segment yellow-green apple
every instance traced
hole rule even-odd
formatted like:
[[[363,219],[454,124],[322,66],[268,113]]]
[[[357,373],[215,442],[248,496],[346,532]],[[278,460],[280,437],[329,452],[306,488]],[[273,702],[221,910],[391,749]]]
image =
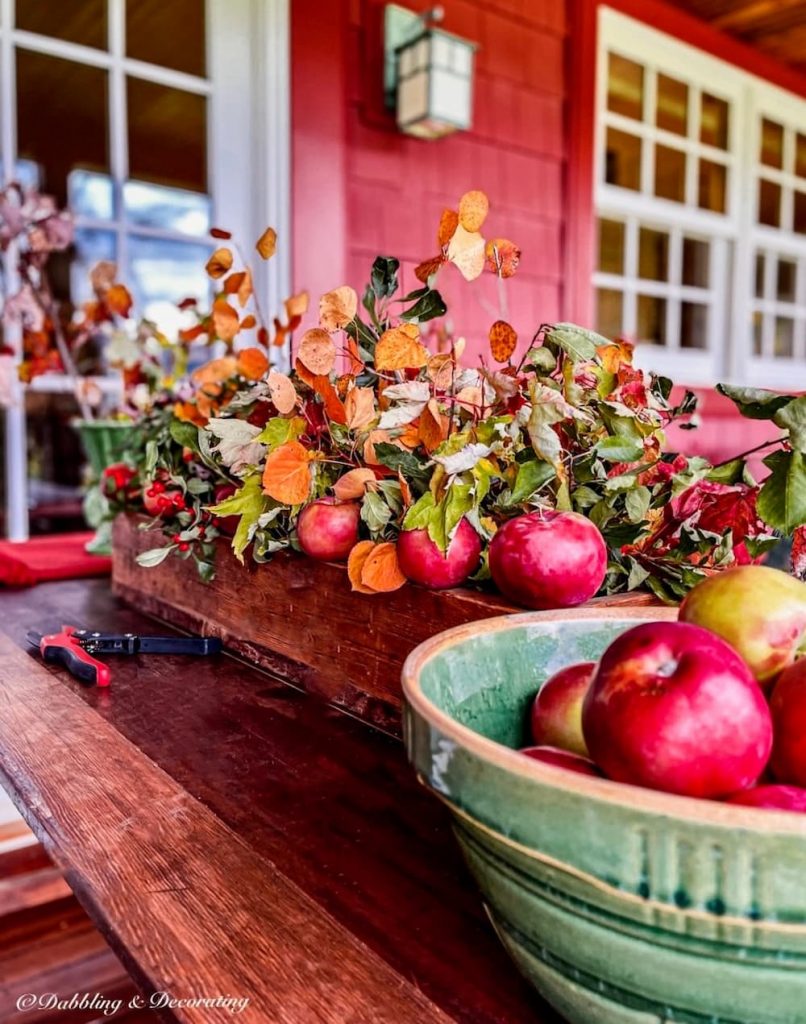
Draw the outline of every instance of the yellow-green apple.
[[[297,525],[297,535],[300,546],[304,553],[316,559],[328,561],[345,561],[358,540],[360,513],[360,504],[352,501],[341,501],[334,497],[328,496],[314,501],[305,507],[299,517]]]
[[[585,757],[589,755],[582,731],[582,704],[591,682],[596,666],[596,662],[584,662],[568,666],[558,671],[544,683],[534,700],[531,713],[531,734],[535,744],[557,747]]]
[[[762,686],[767,688],[779,672],[793,662],[806,637],[806,585],[785,572],[767,567],[747,565],[720,572],[699,583],[686,597],[680,609],[680,620],[707,628],[722,637],[743,657]]]
[[[477,569],[481,553],[481,542],[478,534],[466,518],[462,518],[444,553],[423,528],[400,532],[397,543],[397,553],[400,569],[409,580],[434,589],[444,589],[459,586]]]
[[[780,782],[806,787],[806,658],[801,658],[783,671],[773,687],[770,699],[774,735],[773,750],[770,765],[774,777]]]
[[[525,747],[520,752],[529,757],[542,762],[567,769],[581,774],[598,777],[602,777],[604,775],[594,762],[588,758],[556,747],[545,745]]]
[[[494,534],[489,551],[490,570],[495,584],[504,595],[514,602],[535,609],[563,608],[578,605],[593,597],[603,582],[607,567],[607,549],[600,531],[589,519],[577,513],[540,510],[509,520]]]
[[[757,807],[786,810],[802,813],[806,812],[806,789],[796,786],[771,784],[754,787],[731,797],[728,802],[734,804]]]
[[[744,661],[723,639],[698,626],[668,620],[640,624],[617,637],[603,654],[582,707],[583,731],[590,755],[610,779],[689,796],[712,798],[727,797],[756,783],[768,760],[772,744],[772,721],[764,694]]]

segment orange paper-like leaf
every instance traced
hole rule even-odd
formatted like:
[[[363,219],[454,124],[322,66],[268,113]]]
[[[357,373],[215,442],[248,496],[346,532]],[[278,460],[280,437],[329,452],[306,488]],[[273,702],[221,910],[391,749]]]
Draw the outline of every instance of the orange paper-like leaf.
[[[232,233],[224,229],[214,227],[210,229],[210,235],[217,239],[227,240],[232,238]]]
[[[395,543],[386,542],[375,545],[374,550],[370,551],[364,560],[361,568],[360,577],[362,585],[377,593],[384,593],[393,591],[398,589],[406,583],[406,579],[399,567]]]
[[[308,498],[311,484],[310,463],[310,453],[297,441],[288,441],[278,447],[267,456],[262,480],[263,490],[267,495],[284,504],[293,505],[301,504]]]
[[[485,253],[486,262],[489,269],[503,278],[508,278],[514,275],[518,267],[521,255],[521,249],[511,241],[501,238],[497,238],[486,242]]]
[[[224,292],[227,294],[233,294],[237,292],[246,276],[246,272],[237,272],[231,274],[224,280],[223,285]]]
[[[348,372],[354,376],[358,376],[364,369],[364,364],[360,357],[359,350],[356,340],[349,336],[347,340]]]
[[[375,548],[374,542],[370,540],[357,542],[349,554],[347,567],[348,575],[353,591],[368,594],[375,592],[361,582],[361,577],[364,565],[369,555]]]
[[[355,430],[360,430],[370,425],[376,418],[375,400],[374,389],[370,387],[355,387],[347,395],[345,401],[345,407],[348,428]]]
[[[327,331],[335,331],[343,328],[355,318],[357,310],[358,301],[357,294],[351,286],[342,286],[323,295],[320,300],[319,310],[320,314],[320,326]]]
[[[450,353],[439,353],[430,357],[427,366],[427,375],[434,385],[437,390],[444,391],[450,388],[454,375],[454,367],[452,358]]]
[[[428,362],[429,352],[419,341],[419,328],[412,324],[405,324],[385,331],[381,336],[376,346],[375,355],[375,366],[377,370],[388,371],[422,367]]]
[[[275,230],[271,227],[267,227],[256,243],[256,249],[260,255],[265,260],[270,259],[274,254],[276,250],[277,235]]]
[[[340,501],[355,500],[362,498],[367,489],[376,483],[375,473],[367,467],[361,467],[349,471],[337,480],[333,487],[334,494]]]
[[[240,321],[236,311],[224,298],[219,298],[214,301],[211,316],[216,335],[220,339],[225,342],[231,342],[240,330]]]
[[[295,318],[303,316],[307,311],[309,304],[309,295],[307,291],[303,291],[286,299],[284,305],[287,319],[290,321]]]
[[[253,292],[253,287],[251,271],[247,268],[244,273],[244,277],[239,286],[237,292],[239,304],[243,309]]]
[[[617,373],[623,365],[632,366],[633,354],[633,346],[625,341],[618,340],[612,344],[599,346],[596,351],[602,366],[607,373]]]
[[[369,465],[376,466],[381,465],[376,455],[374,445],[378,443],[391,443],[401,447],[398,442],[392,440],[388,431],[384,429],[374,429],[369,434],[365,441],[363,451],[363,461]]]
[[[226,380],[236,374],[237,360],[232,356],[224,356],[210,361],[198,368],[191,376],[192,382],[198,386],[219,383]]]
[[[420,263],[416,268],[414,272],[416,277],[424,284],[428,284],[430,279],[438,271],[445,261],[441,255]]]
[[[317,393],[322,399],[325,410],[331,420],[340,424],[346,424],[347,418],[345,408],[328,375],[317,375],[308,370],[298,358],[295,365],[297,375]]]
[[[269,342],[269,337],[268,330],[263,326],[259,326],[257,334],[257,339],[259,343],[265,347],[267,347]]]
[[[132,298],[128,290],[123,284],[118,283],[112,285],[106,292],[104,298],[105,304],[111,312],[124,317],[128,317],[132,306]]]
[[[336,359],[336,348],[328,333],[320,328],[311,328],[303,336],[297,353],[297,357],[309,371],[316,375],[326,375],[332,370]]]
[[[187,402],[178,402],[174,404],[173,411],[175,417],[184,422],[190,422],[198,426],[204,426],[207,422],[207,418],[201,414],[193,403]]]
[[[291,380],[286,374],[271,370],[268,376],[268,385],[273,404],[279,413],[283,415],[290,413],[296,406],[298,395]]]
[[[448,258],[459,270],[467,281],[472,281],[483,272],[485,260],[485,245],[483,237],[477,232],[469,232],[460,224],[457,228],[452,238],[447,251]]]
[[[448,430],[448,418],[440,412],[438,404],[435,399],[430,399],[426,407],[419,417],[419,438],[423,445],[429,453],[433,451],[447,438]]]
[[[251,329],[255,327],[257,322],[255,317],[251,313],[242,320],[240,325],[242,329]]]
[[[474,190],[463,194],[459,204],[459,222],[462,227],[469,232],[476,232],[480,230],[486,218],[489,208],[489,201],[484,191]]]
[[[402,472],[403,471],[398,470],[398,478],[401,490],[401,494],[405,508],[409,508],[414,502],[413,495],[409,484]]]
[[[250,380],[256,381],[263,378],[269,368],[269,362],[263,350],[255,347],[251,347],[242,350],[237,353],[237,371],[243,376]]]
[[[233,254],[229,248],[223,247],[215,250],[208,260],[205,268],[209,276],[215,279],[220,278],[229,271],[233,263]]]
[[[440,249],[444,248],[448,243],[452,237],[459,223],[459,215],[455,210],[445,208],[441,216],[437,234],[437,243]]]
[[[510,324],[502,320],[498,320],[491,325],[489,332],[489,339],[491,354],[496,361],[502,363],[509,361],[517,345],[517,334]]]

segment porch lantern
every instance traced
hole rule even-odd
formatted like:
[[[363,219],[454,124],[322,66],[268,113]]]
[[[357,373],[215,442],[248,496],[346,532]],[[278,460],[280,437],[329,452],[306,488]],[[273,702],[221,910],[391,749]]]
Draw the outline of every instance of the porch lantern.
[[[392,94],[398,127],[403,132],[422,139],[436,139],[459,130],[469,130],[472,125],[473,69],[476,44],[432,25],[430,21],[442,17],[442,8],[436,8],[425,16],[414,18],[416,33],[394,47],[394,90]]]

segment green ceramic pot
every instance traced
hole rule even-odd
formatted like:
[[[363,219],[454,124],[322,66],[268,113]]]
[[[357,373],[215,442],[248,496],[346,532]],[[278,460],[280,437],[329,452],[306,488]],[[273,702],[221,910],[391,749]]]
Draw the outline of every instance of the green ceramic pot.
[[[101,475],[106,467],[122,459],[130,436],[132,421],[118,420],[84,420],[76,419],[72,424],[80,436],[85,453],[90,464],[92,476],[84,501],[84,514],[88,524],[96,531],[93,537],[85,546],[85,550],[90,554],[111,555],[111,521],[108,503],[100,488]]]
[[[609,609],[522,614],[472,623],[434,637],[413,651],[403,668],[407,752],[422,781],[450,807],[459,840],[499,936],[520,969],[571,1024],[796,1024],[806,1021],[806,816],[689,799],[580,775],[526,758],[514,749],[527,744],[526,721],[532,697],[549,675],[568,663],[596,659],[615,636],[641,620],[675,617],[669,609]]]

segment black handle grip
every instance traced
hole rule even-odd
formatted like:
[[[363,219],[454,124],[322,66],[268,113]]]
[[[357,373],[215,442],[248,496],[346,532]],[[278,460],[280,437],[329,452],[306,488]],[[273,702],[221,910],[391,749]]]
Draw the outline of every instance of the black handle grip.
[[[42,652],[43,658],[46,662],[60,664],[68,670],[78,680],[88,685],[108,685],[108,669],[102,665],[77,646],[43,645]],[[100,677],[105,671],[107,678],[102,680]]]

